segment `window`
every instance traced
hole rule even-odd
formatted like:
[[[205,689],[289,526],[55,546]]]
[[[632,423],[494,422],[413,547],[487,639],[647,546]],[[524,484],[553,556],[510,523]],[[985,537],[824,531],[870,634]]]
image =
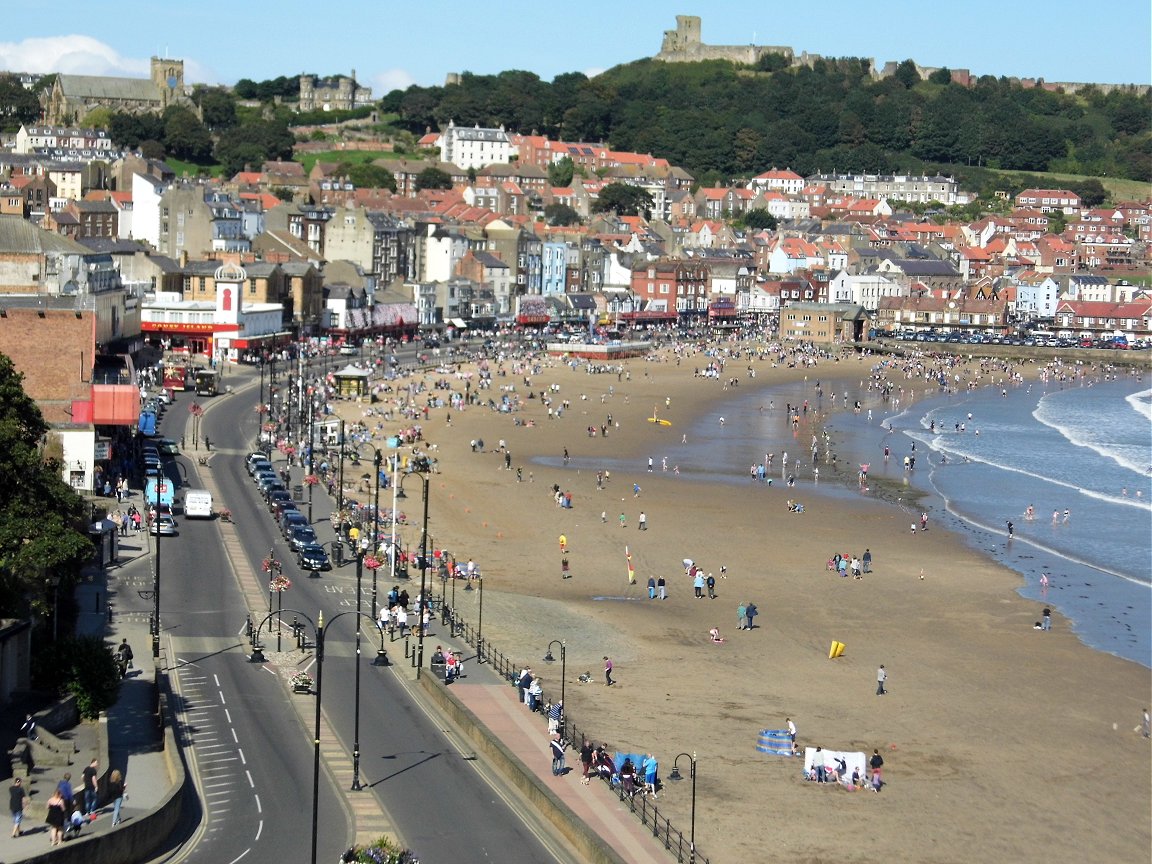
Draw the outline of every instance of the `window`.
[[[254,278],[249,278],[248,282],[249,292],[250,295],[255,295],[257,290],[257,280]]]
[[[206,290],[206,277],[198,277],[198,291],[203,294]]]

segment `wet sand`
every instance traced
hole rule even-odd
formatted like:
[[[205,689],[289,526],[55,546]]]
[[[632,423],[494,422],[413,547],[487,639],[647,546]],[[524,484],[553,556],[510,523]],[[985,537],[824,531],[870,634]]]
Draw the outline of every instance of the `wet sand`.
[[[478,407],[433,410],[422,426],[442,470],[431,481],[430,535],[460,562],[473,558],[484,573],[483,632],[494,647],[540,672],[547,695],[558,694],[559,665],[540,662],[551,639],[567,642],[567,708],[577,725],[615,750],[656,753],[666,781],[677,752],[697,753],[697,848],[713,862],[1032,861],[1148,860],[1152,804],[1148,742],[1132,730],[1152,697],[1147,669],[1082,646],[1057,615],[1050,634],[1033,630],[1041,605],[1017,596],[1019,577],[943,531],[909,533],[909,511],[877,500],[814,494],[808,475],[793,489],[746,482],[707,483],[661,470],[661,459],[691,427],[722,437],[716,403],[732,395],[723,382],[738,375],[741,388],[801,381],[806,374],[851,385],[866,377],[871,361],[853,358],[808,369],[773,368],[767,360],[734,360],[719,380],[692,377],[708,359],[698,354],[681,361],[630,360],[630,381],[573,370],[553,359],[530,383],[537,393],[556,383],[553,406],[571,400],[562,419],[549,419],[538,398],[513,415]],[[798,744],[884,754],[886,785],[880,794],[803,782],[801,760],[762,754],[755,750],[759,730],[783,728],[787,716],[799,726]],[[862,553],[867,546],[874,555],[873,573],[861,580],[841,579],[825,569],[835,551]],[[689,825],[689,783],[665,783],[658,805],[685,834]],[[718,578],[717,599],[696,600],[683,560],[690,557]],[[484,397],[499,398],[503,384],[528,389],[510,361]],[[754,631],[737,631],[736,607],[749,600],[760,608]],[[459,612],[475,626],[479,594],[456,586]],[[668,579],[668,600],[647,599],[649,575]],[[606,490],[597,491],[593,468],[601,460],[613,466]],[[560,533],[566,535],[572,579],[561,579]],[[620,427],[590,439],[585,429],[603,424],[609,411]],[[808,418],[797,431],[798,452],[818,430]],[[603,686],[604,654],[615,661],[616,687]],[[876,697],[876,669],[887,666],[889,695]],[[572,493],[572,510],[554,504],[552,484]],[[345,419],[361,419],[364,407],[341,403]],[[840,659],[827,659],[834,638],[848,646]],[[445,380],[462,393],[463,381],[431,372],[426,380]],[[495,446],[502,438],[512,455],[510,471]],[[418,544],[418,526],[403,528],[405,544]],[[411,523],[420,506],[418,493],[405,503]],[[629,585],[625,546],[631,552],[637,583]],[[655,405],[670,427],[647,422]],[[803,514],[788,513],[788,498],[804,502]],[[726,637],[721,646],[707,638],[713,625]],[[474,438],[483,438],[486,452],[471,452]],[[637,530],[642,508],[649,530]]]

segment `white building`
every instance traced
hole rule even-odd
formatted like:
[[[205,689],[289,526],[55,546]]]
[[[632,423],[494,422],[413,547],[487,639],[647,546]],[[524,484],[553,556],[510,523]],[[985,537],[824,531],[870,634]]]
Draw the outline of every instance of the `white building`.
[[[165,184],[153,177],[135,173],[132,178],[132,196],[133,214],[131,226],[131,239],[140,240],[149,243],[153,248],[160,249],[161,212],[161,197],[166,188]]]
[[[828,283],[828,301],[832,303],[848,303],[865,307],[870,310],[877,310],[880,298],[905,296],[908,292],[898,283],[890,280],[879,274],[867,274],[853,275],[842,269]]]
[[[861,198],[924,203],[935,201],[945,205],[967,204],[971,199],[970,193],[960,190],[954,178],[938,176],[845,174],[815,175],[808,178],[808,183],[826,186],[829,192],[839,193]]]
[[[111,138],[105,130],[40,126],[22,126],[16,134],[14,152],[22,154],[31,154],[46,151],[89,151],[88,155],[92,158],[99,158],[111,153],[113,149]]]
[[[502,126],[498,129],[482,128],[477,125],[471,128],[457,127],[451,122],[443,132],[438,143],[442,161],[451,163],[462,169],[478,169],[493,164],[509,164],[516,153],[509,136]]]
[[[1018,315],[1026,319],[1047,318],[1054,317],[1059,299],[1060,287],[1057,281],[1050,276],[1039,282],[1021,282],[1016,284],[1016,293],[1015,310]]]
[[[797,195],[801,193],[806,183],[802,176],[790,170],[783,170],[773,169],[752,178],[747,185],[747,189],[765,191],[774,191],[789,195]]]

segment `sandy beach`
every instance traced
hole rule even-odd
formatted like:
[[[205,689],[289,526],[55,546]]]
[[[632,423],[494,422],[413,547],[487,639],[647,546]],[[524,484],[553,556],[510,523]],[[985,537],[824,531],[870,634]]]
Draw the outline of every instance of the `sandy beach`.
[[[1033,630],[1041,606],[1015,594],[1021,578],[942,530],[909,533],[909,509],[862,497],[814,494],[810,471],[800,472],[796,489],[745,481],[711,484],[671,470],[684,433],[724,436],[715,405],[732,395],[725,382],[736,376],[741,391],[820,377],[828,388],[856,388],[875,359],[852,357],[806,369],[746,356],[732,360],[717,380],[693,376],[709,359],[697,353],[677,359],[666,352],[653,359],[629,361],[621,378],[545,359],[538,374],[507,361],[482,396],[500,399],[502,386],[514,385],[524,407],[512,414],[481,407],[433,410],[422,426],[442,470],[431,479],[430,535],[460,562],[473,558],[484,573],[483,634],[497,649],[536,668],[548,694],[558,694],[559,665],[540,662],[550,639],[567,642],[567,710],[574,721],[612,749],[656,753],[666,780],[677,752],[698,755],[697,844],[711,862],[1146,861],[1152,844],[1149,742],[1133,730],[1152,698],[1148,669],[1082,646],[1057,614],[1049,634]],[[799,745],[882,753],[886,784],[880,794],[804,782],[801,760],[757,753],[758,732],[783,727],[786,716],[796,721]],[[825,565],[835,551],[861,554],[867,547],[874,555],[873,573],[860,580],[837,578]],[[658,803],[680,829],[689,830],[689,783],[666,783]],[[717,599],[696,599],[682,564],[689,557],[717,577]],[[738,631],[736,607],[750,600],[760,609],[754,630]],[[796,429],[797,453],[822,431],[814,414]],[[475,625],[477,595],[457,591],[458,610]],[[664,575],[669,599],[648,600],[647,579]],[[339,403],[342,416],[377,426],[360,405]],[[551,408],[569,401],[561,418],[550,417],[537,395],[553,386]],[[465,382],[447,372],[424,376],[462,393]],[[572,579],[561,579],[560,534],[566,535]],[[616,687],[603,686],[604,654],[614,659]],[[888,696],[875,696],[878,664],[888,669]],[[571,510],[555,505],[553,483],[572,494]],[[599,461],[611,469],[605,490],[595,488]],[[587,427],[604,425],[612,414],[609,435],[589,437]],[[832,639],[846,644],[844,656],[828,660]],[[631,554],[637,582],[629,585],[625,546]],[[511,455],[511,471],[496,446],[503,438]],[[404,543],[418,543],[418,528],[406,527]],[[787,500],[803,501],[805,513],[789,513]],[[716,626],[727,641],[717,646],[707,637]],[[403,422],[384,421],[378,440]],[[648,422],[655,409],[672,426]],[[483,438],[485,452],[473,452],[469,442]],[[820,484],[836,482],[823,465]]]

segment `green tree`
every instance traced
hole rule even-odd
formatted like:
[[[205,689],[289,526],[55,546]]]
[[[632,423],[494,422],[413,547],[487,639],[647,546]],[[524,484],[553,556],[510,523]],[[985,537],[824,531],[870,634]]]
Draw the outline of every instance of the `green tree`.
[[[742,224],[747,227],[754,230],[776,230],[778,223],[777,218],[763,208],[755,208],[748,211],[743,215]]]
[[[369,188],[386,189],[395,192],[397,188],[397,183],[393,173],[381,166],[368,163],[353,163],[343,162],[338,167],[338,173],[349,178],[354,185],[360,188]]]
[[[115,701],[120,685],[120,675],[115,656],[110,646],[99,636],[82,636],[62,639],[44,646],[36,653],[33,668],[38,686],[54,689],[63,694],[71,694],[77,696],[77,706],[82,719],[94,720]]]
[[[928,81],[934,84],[941,85],[947,85],[951,83],[951,78],[952,74],[950,69],[946,67],[942,67],[929,74]]]
[[[549,225],[556,226],[569,226],[579,224],[581,220],[578,212],[570,206],[562,203],[553,203],[547,205],[543,211],[545,219]]]
[[[213,144],[211,135],[206,127],[190,109],[179,105],[174,105],[167,108],[163,115],[165,148],[169,154],[183,160],[201,164],[211,159]]]
[[[267,160],[291,158],[295,139],[285,122],[280,120],[262,120],[239,125],[222,133],[215,147],[214,156],[225,168],[225,173],[230,176],[244,169],[245,165],[258,166]]]
[[[85,523],[86,507],[83,501],[61,478],[59,461],[42,457],[41,446],[49,428],[36,405],[23,390],[23,378],[7,356],[0,354],[0,476],[20,481],[0,484],[0,617],[21,617],[27,614],[28,600],[42,609],[47,597],[46,576],[51,573],[60,577],[65,591],[71,588],[78,567],[92,555],[92,548],[87,536],[77,529]]]
[[[907,89],[913,88],[921,80],[914,61],[910,59],[900,62],[895,71],[893,77]]]
[[[147,140],[160,141],[164,135],[164,125],[160,116],[153,114],[131,114],[123,112],[117,112],[112,115],[109,125],[108,132],[113,142],[120,146],[131,149],[139,147],[142,142]]]
[[[17,76],[9,74],[0,74],[0,122],[6,130],[15,131],[20,125],[34,123],[40,116],[41,108],[35,92],[24,88]]]
[[[634,216],[641,215],[648,219],[653,203],[651,195],[645,190],[639,187],[624,183],[610,183],[602,188],[597,199],[592,206],[593,212],[614,212],[618,215]]]
[[[83,119],[83,126],[96,129],[108,130],[110,126],[113,113],[109,108],[101,106],[93,109]]]
[[[194,91],[192,99],[201,109],[204,125],[210,130],[218,132],[236,125],[237,121],[235,97],[223,88],[213,88],[197,87]]]
[[[575,167],[571,157],[565,156],[559,160],[549,164],[547,170],[549,181],[551,186],[559,188],[565,188],[571,185],[574,175]]]
[[[416,191],[421,191],[427,189],[434,189],[447,190],[453,188],[453,182],[451,176],[446,172],[438,168],[433,167],[429,167],[422,170],[417,176],[415,183],[415,187]]]

